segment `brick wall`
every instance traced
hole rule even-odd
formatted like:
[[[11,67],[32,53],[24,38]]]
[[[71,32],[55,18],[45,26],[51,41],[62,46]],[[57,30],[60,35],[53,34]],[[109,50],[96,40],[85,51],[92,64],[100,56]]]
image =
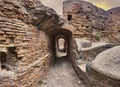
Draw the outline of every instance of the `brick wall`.
[[[45,70],[47,70],[51,55],[48,48],[48,40],[45,30],[52,28],[54,29],[57,23],[58,26],[62,25],[61,24],[59,20],[60,20],[57,14],[53,10],[42,5],[40,1],[38,0],[1,0],[0,3],[0,62],[0,86],[3,87],[36,87],[36,85],[39,80],[44,73]],[[51,23],[49,26],[48,23]],[[58,23],[59,21],[59,25]]]

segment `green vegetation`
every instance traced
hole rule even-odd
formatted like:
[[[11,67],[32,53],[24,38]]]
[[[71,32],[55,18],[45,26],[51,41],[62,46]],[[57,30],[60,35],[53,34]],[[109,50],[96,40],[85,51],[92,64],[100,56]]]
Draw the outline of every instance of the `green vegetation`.
[[[95,39],[99,41],[101,40],[101,33],[99,31],[96,35]]]

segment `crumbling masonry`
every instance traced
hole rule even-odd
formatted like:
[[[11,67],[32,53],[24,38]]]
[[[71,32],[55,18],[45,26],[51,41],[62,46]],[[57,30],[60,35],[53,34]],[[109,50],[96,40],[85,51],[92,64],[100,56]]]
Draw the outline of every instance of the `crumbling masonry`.
[[[113,81],[113,78],[105,75],[101,76],[101,78],[95,78],[93,77],[99,76],[97,72],[93,70],[92,72],[95,73],[91,78],[93,78],[93,80],[89,79],[89,74],[83,73],[77,65],[75,61],[76,61],[76,55],[80,52],[74,52],[72,51],[77,50],[75,40],[77,38],[81,39],[82,38],[86,39],[92,42],[97,42],[101,40],[103,40],[109,43],[115,43],[116,45],[120,43],[120,15],[119,17],[120,12],[120,8],[114,8],[108,11],[104,11],[103,9],[99,8],[98,8],[90,3],[82,1],[76,0],[66,0],[63,4],[63,13],[64,17],[62,18],[59,17],[54,10],[42,5],[40,1],[38,0],[0,0],[0,67],[0,87],[37,87],[37,83],[43,75],[43,74],[48,67],[49,69],[49,63],[53,61],[56,57],[55,52],[55,45],[56,39],[60,38],[64,38],[67,42],[68,46],[67,47],[68,53],[67,55],[72,62],[74,66],[75,70],[82,72],[79,74],[83,74],[83,79],[84,79],[89,83],[85,83],[90,86],[92,85],[96,85],[98,87],[119,87],[120,85],[120,79],[116,78],[115,77]],[[102,80],[102,83],[98,83],[99,79],[100,80],[100,82],[102,77],[104,81],[108,81],[105,84]],[[109,84],[111,82],[114,84]],[[118,70],[119,74],[120,70]],[[107,78],[108,80],[105,79]]]

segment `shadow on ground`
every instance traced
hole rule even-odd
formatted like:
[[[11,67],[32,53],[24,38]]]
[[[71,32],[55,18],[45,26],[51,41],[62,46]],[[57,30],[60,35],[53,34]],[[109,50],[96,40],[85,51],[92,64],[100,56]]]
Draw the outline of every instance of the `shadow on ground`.
[[[78,77],[71,64],[67,59],[63,58],[60,58],[54,62],[51,66],[46,76],[43,80],[40,81],[39,86],[40,87],[85,87],[82,83]]]

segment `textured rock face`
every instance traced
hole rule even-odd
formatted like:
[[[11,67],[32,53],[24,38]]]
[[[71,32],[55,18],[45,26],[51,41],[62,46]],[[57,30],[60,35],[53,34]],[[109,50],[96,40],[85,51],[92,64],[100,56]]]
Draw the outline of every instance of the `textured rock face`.
[[[50,54],[48,46],[47,37],[44,30],[47,30],[51,28],[53,29],[57,27],[61,26],[62,22],[60,20],[59,16],[53,10],[42,5],[40,1],[38,0],[0,0],[0,62],[1,60],[0,66],[1,64],[0,71],[0,86],[3,87],[14,87],[12,86],[19,87],[36,87],[36,85],[35,85],[39,80],[44,71],[48,66],[49,60],[51,55]],[[13,76],[16,76],[14,79]],[[4,75],[1,74],[5,73],[4,74]]]
[[[120,18],[120,15],[119,17],[120,11],[120,7],[116,8],[114,8],[110,10],[108,10],[106,14],[108,15],[108,17],[106,21],[106,29],[107,27],[106,32],[107,30],[106,35],[108,35],[108,38],[112,43],[115,39],[116,42],[120,43],[120,20],[119,22]]]
[[[40,1],[38,0],[0,0],[0,62],[0,86],[3,87],[36,87],[36,84],[39,80],[45,70],[48,66],[48,64],[50,60],[51,55],[49,47],[48,36],[47,38],[46,32],[50,32],[51,31],[52,39],[58,35],[62,34],[66,36],[67,36],[68,40],[71,36],[73,32],[74,37],[82,37],[87,38],[91,40],[95,40],[95,39],[99,40],[103,35],[103,39],[105,36],[109,37],[109,33],[112,38],[114,36],[115,41],[119,42],[119,19],[118,15],[115,15],[116,11],[115,13],[111,15],[111,10],[107,13],[103,10],[94,6],[91,4],[87,2],[75,0],[66,0],[68,1],[64,3],[64,17],[67,23],[65,28],[69,29],[70,34],[63,29],[64,30],[59,32],[60,27],[63,23],[63,20],[59,18],[55,11],[42,5]],[[111,23],[111,18],[114,18],[115,16],[116,20],[113,19]],[[118,28],[116,29],[114,31],[114,28]],[[57,31],[54,30],[57,29]],[[110,28],[110,32],[107,31],[109,31]],[[68,21],[69,18],[69,23]]]
[[[99,8],[98,8],[91,4],[87,2],[85,2],[81,0],[66,0],[64,3],[63,7],[63,11],[64,17],[66,24],[64,27],[66,26],[70,28],[71,29],[68,29],[72,31],[75,38],[84,39],[82,38],[92,41],[100,41],[115,42],[119,44],[120,42],[119,23],[120,17],[118,16],[119,14],[120,8],[115,8],[108,11],[105,11]],[[81,45],[76,44],[78,48],[74,49],[73,52],[74,52],[73,55],[75,57],[72,57],[73,64],[76,70],[80,77],[80,78],[84,79],[85,83],[86,83],[87,87],[112,87],[118,87],[120,86],[119,79],[117,79],[117,77],[112,78],[106,74],[103,74],[103,70],[101,74],[100,71],[98,71],[88,67],[87,63],[94,60],[99,53],[109,48],[109,47],[113,47],[112,45],[104,43],[102,44],[97,43],[97,46],[93,46],[86,48],[80,49]],[[111,68],[115,67],[110,61],[105,64],[104,63],[106,60],[107,55],[102,58],[102,59],[98,64],[97,62],[100,60],[96,60],[96,62],[95,68],[98,65],[100,65],[102,67],[97,67],[98,70],[101,68],[106,69],[106,70],[109,69],[108,71],[112,74],[114,74],[114,70],[119,71],[119,63],[118,66],[114,69],[110,69],[111,66]],[[111,61],[116,63],[114,59]],[[86,71],[86,66],[87,68],[87,74]],[[109,59],[109,54],[107,59]],[[112,55],[112,51],[110,54],[111,55]],[[118,54],[114,54],[115,56]],[[104,66],[103,68],[102,66],[103,64]],[[119,52],[115,52],[118,53],[119,55]],[[117,75],[119,72],[116,74]],[[105,66],[106,64],[106,68]],[[77,52],[78,51],[80,52]]]
[[[95,59],[98,54],[105,50],[113,47],[114,45],[114,44],[103,42],[101,42],[91,43],[87,40],[80,40],[80,39],[76,41],[76,46],[77,44],[76,48],[77,47],[76,53],[76,57],[79,62],[80,59],[81,63],[84,62],[82,63],[86,62],[89,62]],[[87,44],[88,47],[84,47],[80,46],[84,43],[86,45]],[[86,41],[88,42],[86,43],[85,41]]]
[[[119,69],[120,63],[120,53],[119,49],[120,51],[120,46],[115,46],[117,47],[114,47],[103,52],[98,55],[95,60],[90,63],[91,64],[87,66],[87,71],[89,79],[93,79],[91,81],[93,82],[94,80],[95,84],[96,84],[102,87],[107,87],[105,86],[109,87],[113,86],[111,87],[119,87],[120,85],[120,67]]]
[[[115,42],[119,43],[120,37],[119,30],[120,32],[119,23],[120,25],[119,20],[119,12],[120,8],[115,8],[108,11],[104,11],[104,10],[97,7],[88,2],[83,1],[79,0],[66,0],[64,3],[63,8],[63,12],[65,21],[71,25],[72,25],[77,29],[74,29],[73,33],[75,36],[76,37],[85,38],[89,40],[95,40],[93,41],[100,40],[104,40],[110,42]]]
[[[106,75],[107,75],[113,78],[117,78],[120,79],[120,67],[119,69],[120,63],[120,53],[119,49],[120,51],[120,46],[115,46],[117,47],[114,47],[99,54],[93,62],[92,60],[91,67],[97,71],[98,71],[105,74]]]
[[[103,31],[105,27],[105,22],[104,24],[106,16],[105,15],[105,11],[99,8],[98,8],[91,4],[90,3],[78,0],[67,0],[69,1],[65,1],[63,7],[64,5],[63,9],[64,19],[67,20],[65,21],[70,23],[77,28],[76,29],[76,30],[73,31],[75,36],[78,37],[84,37],[90,39],[95,39],[95,37],[98,33],[99,31]],[[68,16],[71,15],[72,17],[70,21],[68,21]]]

